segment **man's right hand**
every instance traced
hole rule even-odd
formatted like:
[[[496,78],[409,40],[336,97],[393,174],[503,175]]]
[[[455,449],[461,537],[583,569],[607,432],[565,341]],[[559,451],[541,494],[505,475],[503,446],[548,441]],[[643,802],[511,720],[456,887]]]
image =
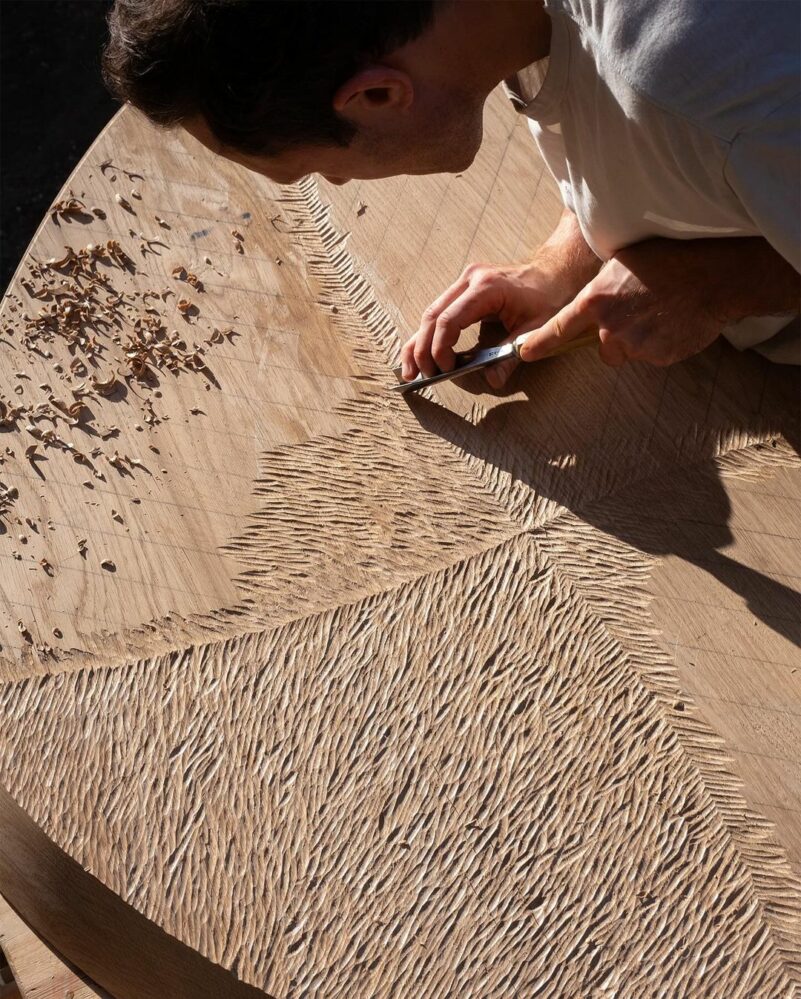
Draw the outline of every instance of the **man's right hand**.
[[[404,345],[401,355],[403,379],[410,380],[420,372],[426,377],[454,368],[454,348],[463,330],[486,317],[497,317],[511,336],[541,326],[557,312],[562,304],[561,297],[547,277],[532,264],[501,266],[470,264],[458,280],[424,311],[419,331]],[[486,372],[494,388],[501,386],[518,362],[498,364]]]
[[[567,304],[597,271],[600,263],[585,242],[572,212],[565,210],[553,234],[529,263],[497,266],[471,263],[454,283],[425,310],[418,330],[401,350],[402,376],[408,382],[420,372],[428,378],[440,371],[451,371],[455,362],[453,349],[464,329],[485,318],[496,317],[506,329],[511,339],[518,334],[541,326]],[[497,389],[502,387],[518,363],[514,358],[486,370],[485,375],[490,387]]]

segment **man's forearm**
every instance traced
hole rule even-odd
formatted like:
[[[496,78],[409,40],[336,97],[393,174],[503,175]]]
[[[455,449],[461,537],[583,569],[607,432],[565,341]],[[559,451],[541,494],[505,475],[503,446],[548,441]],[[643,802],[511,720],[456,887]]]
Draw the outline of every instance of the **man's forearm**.
[[[534,267],[558,276],[564,282],[566,300],[570,299],[595,276],[602,265],[601,261],[590,248],[584,238],[575,214],[570,209],[565,208],[554,230],[548,239],[535,253],[531,262]]]
[[[747,317],[797,312],[801,304],[801,276],[765,239],[756,237],[693,240],[687,242],[687,252],[692,255],[698,279],[707,285],[709,310],[719,319],[731,324]]]

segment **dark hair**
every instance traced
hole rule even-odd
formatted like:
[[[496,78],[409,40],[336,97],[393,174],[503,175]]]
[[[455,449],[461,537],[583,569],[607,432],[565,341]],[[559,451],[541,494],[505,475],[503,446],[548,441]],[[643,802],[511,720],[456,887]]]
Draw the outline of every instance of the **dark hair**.
[[[172,0],[117,0],[109,18],[110,37],[103,55],[103,73],[107,86],[118,99],[132,103],[157,124],[170,127],[199,114],[222,144],[250,153],[273,154],[296,144],[348,145],[355,129],[332,109],[334,91],[352,74],[421,34],[433,19],[436,0]]]

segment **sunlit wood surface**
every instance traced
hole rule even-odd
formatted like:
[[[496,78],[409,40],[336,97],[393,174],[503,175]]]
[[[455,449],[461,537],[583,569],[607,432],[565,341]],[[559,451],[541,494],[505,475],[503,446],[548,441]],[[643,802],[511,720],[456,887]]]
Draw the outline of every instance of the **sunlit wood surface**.
[[[311,179],[287,189],[214,158],[186,136],[155,130],[130,110],[119,114],[90,149],[36,235],[2,304],[0,617],[0,889],[46,940],[119,999],[173,996],[486,996],[674,994],[790,996],[798,983],[801,737],[799,372],[719,344],[671,370],[603,367],[591,349],[528,367],[504,396],[453,383],[405,399],[388,391],[397,352],[427,304],[472,260],[518,260],[548,234],[561,208],[524,125],[494,94],[479,159],[465,174],[329,186]]]

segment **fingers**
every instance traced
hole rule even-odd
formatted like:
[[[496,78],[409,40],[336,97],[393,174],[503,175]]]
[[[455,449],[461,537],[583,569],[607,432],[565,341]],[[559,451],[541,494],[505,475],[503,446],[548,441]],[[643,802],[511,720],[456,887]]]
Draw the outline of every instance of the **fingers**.
[[[520,348],[520,358],[526,362],[538,360],[563,348],[572,340],[586,333],[593,324],[594,320],[590,310],[579,296],[564,307],[555,315],[538,329],[531,332]]]
[[[420,327],[416,334],[407,341],[401,351],[402,377],[406,380],[413,379],[420,371],[428,378],[436,372],[436,365],[432,366],[431,347],[435,332],[436,323],[442,311],[464,292],[469,285],[469,277],[466,271],[460,279],[443,292],[423,313]],[[418,361],[418,356],[427,365],[423,367]]]
[[[465,270],[462,276],[425,310],[419,330],[404,346],[401,353],[402,377],[407,381],[419,372],[428,378],[438,372],[452,370],[455,362],[453,349],[463,330],[486,316],[496,311],[503,298],[503,294],[496,281],[492,280],[484,266],[472,265]]]
[[[436,321],[430,347],[422,342],[415,347],[415,360],[423,371],[423,365],[431,364],[434,374],[437,370],[444,371],[452,370],[455,362],[453,347],[457,342],[463,330],[469,327],[494,311],[498,303],[498,291],[494,287],[472,286],[467,289],[441,312]]]

